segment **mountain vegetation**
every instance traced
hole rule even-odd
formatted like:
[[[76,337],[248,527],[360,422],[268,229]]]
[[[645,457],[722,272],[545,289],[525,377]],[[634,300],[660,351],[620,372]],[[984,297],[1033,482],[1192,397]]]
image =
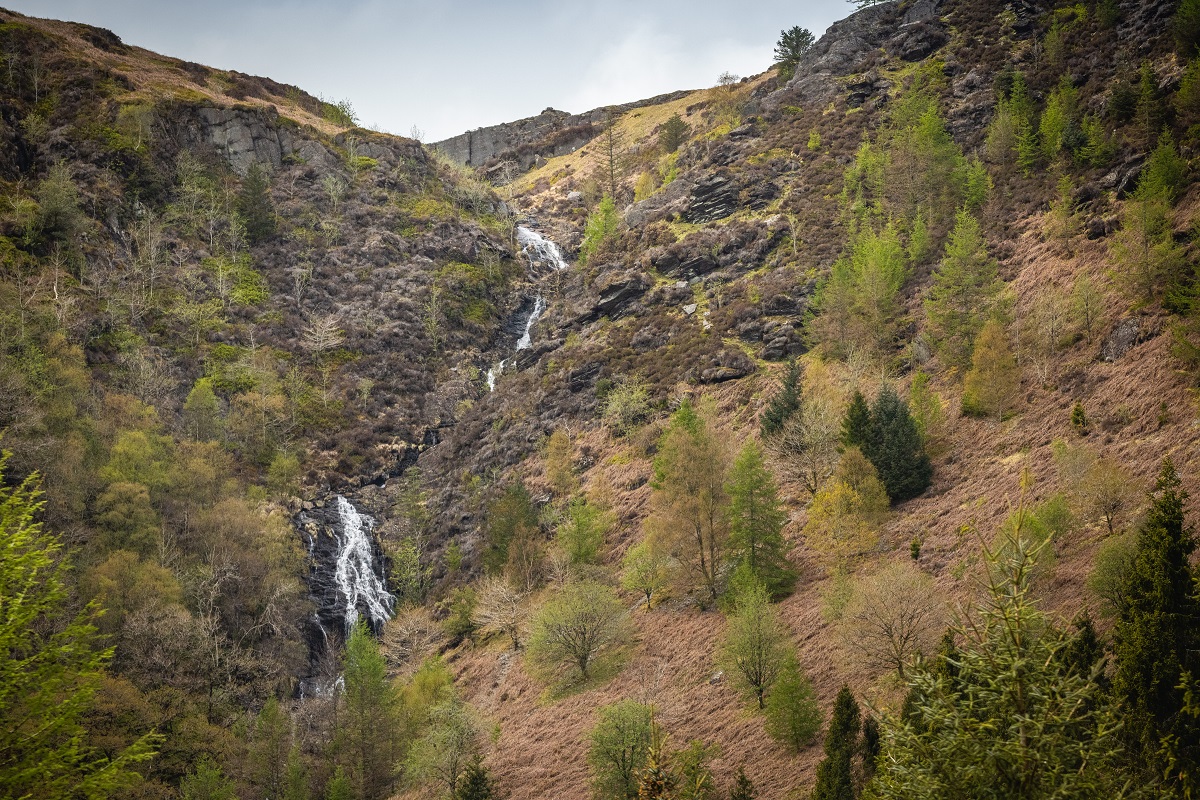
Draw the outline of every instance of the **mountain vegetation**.
[[[359,127],[352,106],[270,80],[154,55],[97,28],[0,12],[0,637],[0,798],[678,798],[1195,797],[1200,790],[1200,577],[1189,497],[1198,485],[1196,405],[1200,325],[1195,157],[1200,137],[1200,5],[1192,0],[868,1],[818,39],[789,19],[763,74],[576,116],[568,127],[543,127],[557,112],[471,134],[505,137],[494,158],[472,169],[420,142]]]

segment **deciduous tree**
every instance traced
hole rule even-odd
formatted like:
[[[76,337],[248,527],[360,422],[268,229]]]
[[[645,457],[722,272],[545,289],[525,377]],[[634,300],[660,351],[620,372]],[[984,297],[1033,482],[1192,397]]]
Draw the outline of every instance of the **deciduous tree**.
[[[596,664],[615,655],[629,639],[630,629],[625,608],[612,590],[595,582],[584,581],[567,584],[557,595],[548,600],[535,617],[527,654],[535,666],[548,675],[586,681],[591,678]]]
[[[589,735],[589,746],[587,761],[592,773],[591,783],[594,795],[599,800],[633,800],[638,797],[638,782],[648,758],[653,730],[653,708],[630,699],[626,699],[598,709],[596,723]]]
[[[755,700],[760,709],[765,707],[767,694],[776,681],[790,653],[787,629],[772,606],[765,588],[760,585],[742,593],[733,612],[730,616],[719,660],[741,691]]]

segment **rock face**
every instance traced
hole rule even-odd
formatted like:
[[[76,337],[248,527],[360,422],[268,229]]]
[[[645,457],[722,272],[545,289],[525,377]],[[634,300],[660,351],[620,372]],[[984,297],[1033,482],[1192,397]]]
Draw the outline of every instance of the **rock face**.
[[[273,172],[279,169],[287,158],[296,159],[322,174],[343,168],[341,159],[316,139],[303,133],[271,110],[258,107],[206,107],[182,108],[174,116],[176,121],[169,126],[178,146],[187,149],[211,148],[217,151],[237,173],[244,175],[255,162]],[[353,136],[356,155],[373,159],[387,170],[402,160],[424,162],[427,158],[416,141],[376,136],[368,132],[341,134],[333,141],[345,148]]]
[[[687,95],[687,91],[679,91],[631,103],[574,114],[549,108],[534,117],[477,129],[437,142],[432,145],[462,164],[472,167],[492,167],[489,176],[499,183],[543,163],[545,159],[569,153],[586,144],[598,134],[604,121],[610,113],[622,113],[629,110],[671,101]],[[513,174],[505,174],[506,169]]]
[[[730,216],[737,210],[738,204],[739,187],[730,177],[718,172],[703,178],[695,184],[689,205],[683,215],[685,222],[700,224]]]
[[[824,105],[844,93],[837,79],[859,72],[859,67],[869,54],[881,48],[905,60],[919,60],[935,50],[947,41],[948,36],[943,23],[938,19],[942,0],[917,0],[902,10],[899,2],[884,3],[866,8],[832,25],[801,60],[791,81],[764,99],[763,110],[776,109],[788,105]]]

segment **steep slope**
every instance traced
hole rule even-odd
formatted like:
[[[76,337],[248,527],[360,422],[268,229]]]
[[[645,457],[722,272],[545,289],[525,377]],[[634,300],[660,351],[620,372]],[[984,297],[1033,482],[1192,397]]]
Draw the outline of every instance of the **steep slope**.
[[[1176,162],[1165,237],[1175,260],[1139,283],[1125,254],[1139,187],[1156,168],[1160,125],[1192,156],[1200,105],[1168,34],[1174,4],[1017,2],[1003,9],[968,0],[907,0],[874,5],[833,26],[784,81],[776,72],[570,118],[550,113],[445,144],[499,187],[415,142],[354,128],[351,110],[267,80],[191,65],[125,46],[110,32],[1,12],[0,172],[9,202],[0,212],[0,418],[9,482],[39,471],[47,488],[45,516],[77,568],[76,599],[108,608],[99,624],[117,650],[88,738],[109,754],[152,727],[168,736],[138,796],[169,797],[210,758],[246,797],[276,796],[281,769],[297,765],[304,796],[323,796],[342,770],[365,787],[365,752],[383,760],[372,796],[434,791],[398,765],[449,694],[440,666],[494,736],[480,747],[501,790],[511,798],[589,795],[588,737],[602,706],[627,697],[653,705],[671,750],[704,741],[715,786],[724,791],[742,766],[764,799],[803,796],[813,782],[820,746],[792,752],[773,739],[716,660],[728,620],[701,587],[680,576],[648,612],[632,591],[619,594],[637,629],[622,669],[602,679],[555,687],[522,648],[537,608],[578,577],[616,586],[622,557],[649,533],[664,490],[654,471],[670,416],[689,401],[702,409],[728,455],[753,440],[792,358],[804,366],[804,394],[823,401],[835,431],[854,390],[871,397],[890,383],[919,410],[935,473],[929,490],[870,518],[871,538],[831,560],[829,542],[843,520],[824,518],[796,453],[767,441],[783,502],[796,590],[777,607],[825,712],[844,683],[880,713],[900,706],[903,682],[863,657],[844,609],[890,565],[913,565],[944,622],[978,595],[982,555],[1026,488],[1028,505],[1056,510],[1052,563],[1037,577],[1037,598],[1062,621],[1105,606],[1087,582],[1099,552],[1134,524],[1161,458],[1173,457],[1189,489],[1197,486],[1193,388],[1195,183]],[[963,215],[977,217],[996,277],[984,316],[995,316],[1018,372],[997,413],[978,415],[963,379],[971,367],[928,310]],[[340,550],[353,533],[366,584],[384,569],[401,611],[377,633],[398,689],[359,721],[337,688],[348,680],[336,644],[353,609],[328,606]],[[587,506],[614,515],[595,563],[571,564],[559,539]],[[1104,520],[1080,480],[1089,453],[1119,467],[1107,488],[1124,502]],[[478,580],[490,572],[521,588],[515,634],[494,624],[496,586]],[[894,289],[862,278],[868,244],[895,255]],[[713,568],[721,591],[734,582],[730,558]],[[540,236],[561,245],[565,266]]]
[[[715,398],[723,431],[734,443],[755,436],[755,418],[783,374],[775,364],[820,342],[808,326],[822,279],[851,246],[856,224],[841,193],[862,141],[883,142],[894,112],[922,82],[933,95],[948,133],[963,152],[987,159],[993,189],[978,212],[1011,299],[1011,341],[1025,372],[1014,412],[1003,424],[960,414],[963,369],[931,359],[922,306],[953,216],[933,227],[934,247],[915,264],[901,294],[901,338],[879,359],[838,358],[827,342],[817,349],[840,394],[860,387],[870,398],[885,375],[907,392],[914,370],[927,372],[946,417],[937,450],[934,484],[926,494],[897,508],[858,574],[910,559],[910,543],[919,543],[919,566],[953,607],[977,595],[980,552],[1014,507],[1025,469],[1035,476],[1031,505],[1078,489],[1054,448],[1059,439],[1121,465],[1131,476],[1134,504],[1121,512],[1127,525],[1164,457],[1173,458],[1189,488],[1197,485],[1189,378],[1181,372],[1170,331],[1185,322],[1128,294],[1115,267],[1111,238],[1155,138],[1138,132],[1127,104],[1137,64],[1151,64],[1157,104],[1177,88],[1182,67],[1168,38],[1171,4],[1124,3],[1114,23],[1096,13],[1029,3],[1002,10],[966,2],[880,4],[835,25],[802,60],[793,79],[783,84],[774,73],[629,112],[616,123],[623,177],[615,202],[624,224],[571,275],[561,302],[551,302],[525,371],[504,381],[422,465],[512,463],[539,438],[567,429],[585,488],[614,497],[619,520],[608,540],[610,565],[643,536],[657,424],[626,438],[596,419],[612,386],[638,380],[662,408],[674,408],[683,396]],[[499,643],[458,657],[456,671],[501,727],[501,739],[490,760],[515,796],[585,795],[587,734],[598,718],[589,709],[627,697],[654,703],[678,746],[696,737],[721,747],[713,762],[718,784],[727,785],[740,764],[765,796],[783,797],[810,783],[819,751],[789,757],[716,675],[714,656],[724,621],[713,613],[686,611],[687,601],[637,616],[641,637],[628,667],[612,682],[567,700],[550,700]],[[807,493],[786,458],[776,462],[792,515],[787,531],[801,575],[798,592],[780,605],[826,709],[843,681],[881,708],[899,701],[895,680],[866,667],[845,643],[828,604],[843,585],[805,544]],[[985,144],[998,100],[1014,70],[1022,73],[1040,109],[1066,74],[1081,109],[1116,126],[1110,152],[1095,163],[1048,161],[1026,172],[991,157]],[[605,188],[611,155],[596,138],[515,180],[513,201],[572,249],[580,246]],[[1054,542],[1055,567],[1037,588],[1042,604],[1065,622],[1087,607],[1097,615],[1103,605],[1086,583],[1108,532],[1102,521],[1084,516]],[[1056,333],[1047,353],[1034,340],[1050,294],[1065,297],[1085,274],[1102,295],[1095,327]],[[1050,210],[1066,174],[1078,233],[1064,246]],[[673,156],[654,147],[663,123],[675,113],[691,127],[691,139]],[[554,495],[543,464],[524,462],[514,468],[538,498]],[[1174,215],[1175,238],[1185,245],[1196,196],[1189,182]],[[1078,401],[1093,421],[1086,437],[1071,426],[1071,410]],[[439,501],[459,507],[467,497],[438,483]]]

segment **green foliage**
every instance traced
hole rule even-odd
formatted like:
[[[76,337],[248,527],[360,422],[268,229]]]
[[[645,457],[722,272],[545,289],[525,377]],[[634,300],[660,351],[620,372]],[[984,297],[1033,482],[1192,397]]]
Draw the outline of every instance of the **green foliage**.
[[[853,778],[853,761],[858,748],[860,725],[860,710],[857,702],[848,687],[843,685],[836,698],[824,744],[824,758],[818,766],[812,800],[853,800],[856,796]]]
[[[717,800],[717,795],[709,762],[721,753],[718,745],[706,745],[702,740],[691,740],[686,747],[672,754],[673,770],[676,774],[676,797],[680,800]]]
[[[1085,435],[1088,433],[1089,423],[1082,401],[1077,400],[1072,408],[1070,416],[1070,423],[1072,428],[1081,435]]]
[[[687,141],[690,134],[690,128],[676,112],[663,125],[659,135],[659,145],[665,154],[675,153],[683,143]]]
[[[508,562],[512,543],[523,538],[529,538],[538,528],[538,517],[529,493],[522,482],[518,481],[507,486],[502,495],[489,505],[487,520],[487,545],[483,555],[483,565],[491,574],[502,570]]]
[[[1147,189],[1138,191],[1134,197],[1126,200],[1122,214],[1122,227],[1112,238],[1110,254],[1114,264],[1114,276],[1127,294],[1140,303],[1151,302],[1163,296],[1166,287],[1178,281],[1185,262],[1182,250],[1174,240],[1169,198],[1163,193],[1150,191],[1151,184],[1147,183]],[[1182,305],[1177,298],[1171,298],[1176,305]]]
[[[1012,408],[1019,394],[1021,371],[1009,345],[1003,324],[993,317],[984,325],[975,342],[971,368],[964,380],[963,411],[968,414],[980,416],[994,415],[998,421]]]
[[[1181,0],[1172,19],[1172,28],[1179,53],[1185,58],[1191,58],[1195,56],[1200,43],[1200,0]]]
[[[203,377],[198,379],[186,397],[183,408],[184,419],[188,434],[198,441],[208,441],[216,439],[220,436],[222,424],[220,403],[213,389],[213,378]]]
[[[240,217],[249,241],[253,244],[263,241],[275,233],[276,227],[275,211],[271,198],[268,176],[258,163],[252,163],[243,181],[236,200],[236,209]]]
[[[544,604],[534,619],[528,649],[528,657],[532,665],[546,677],[561,681],[590,680],[600,666],[607,669],[612,666],[630,637],[630,628],[625,608],[612,589],[591,581],[569,583]]]
[[[870,409],[862,392],[856,389],[843,419],[840,440],[843,447],[856,447],[861,450],[866,444],[871,435],[872,430]]]
[[[475,756],[468,764],[459,781],[454,793],[454,800],[493,800],[499,796],[499,791],[487,768],[479,757]]]
[[[330,101],[322,100],[320,107],[321,115],[324,120],[340,127],[347,128],[357,125],[358,119],[350,99],[344,99],[337,101]]]
[[[963,366],[971,353],[975,338],[994,305],[1001,286],[995,262],[990,256],[978,220],[966,211],[961,209],[946,245],[945,255],[934,274],[929,294],[924,303],[930,333],[938,348],[940,356],[950,366]]]
[[[801,401],[801,386],[802,366],[793,360],[789,365],[780,389],[771,400],[760,418],[760,429],[764,439],[781,432],[788,419],[800,409]]]
[[[864,142],[854,162],[846,171],[842,196],[845,207],[856,221],[878,225],[892,220],[905,229],[923,212],[928,224],[941,232],[957,209],[966,204],[973,211],[986,196],[986,172],[966,158],[947,130],[938,103],[939,86],[945,79],[939,68],[930,66],[916,71],[910,85],[893,106],[888,123],[881,131],[874,145]]]
[[[237,793],[235,783],[226,777],[216,762],[206,755],[197,765],[195,771],[184,778],[180,785],[180,793],[182,800],[237,800]]]
[[[759,709],[765,708],[767,694],[775,683],[791,653],[786,627],[771,604],[765,588],[760,585],[750,590],[742,592],[730,617],[718,661],[729,674],[734,685],[745,695],[755,701]]]
[[[670,586],[672,567],[672,560],[652,539],[644,539],[628,550],[622,560],[621,587],[627,591],[635,592],[643,597],[647,611],[651,610],[653,602]]]
[[[1190,751],[1181,751],[1167,773],[1167,784],[1186,796],[1200,788],[1200,761],[1194,743],[1200,742],[1200,720],[1183,712],[1186,678],[1198,674],[1197,654],[1200,650],[1200,602],[1197,579],[1189,558],[1198,545],[1193,530],[1186,524],[1184,510],[1187,497],[1171,460],[1164,461],[1152,499],[1152,506],[1138,534],[1132,560],[1122,577],[1113,649],[1115,668],[1113,689],[1122,706],[1126,724],[1126,739],[1132,749],[1160,769],[1167,769],[1159,750],[1167,739],[1192,743]]]
[[[926,451],[931,451],[941,440],[945,433],[946,421],[945,412],[941,398],[931,387],[928,374],[919,370],[913,376],[909,397],[909,402],[914,422]]]
[[[615,524],[615,513],[583,497],[576,497],[568,506],[565,519],[559,526],[556,534],[557,540],[573,566],[597,563],[603,549],[606,536]]]
[[[603,398],[601,415],[605,423],[619,435],[626,435],[642,424],[651,414],[651,400],[647,388],[641,381],[631,379],[616,383]]]
[[[1016,524],[1005,547],[989,557],[989,587],[969,626],[954,629],[963,642],[950,657],[908,671],[910,694],[903,717],[887,716],[882,721],[882,750],[876,761],[876,774],[863,797],[913,800],[962,798],[1135,797],[1149,794],[1145,786],[1126,779],[1117,717],[1105,702],[1093,670],[1083,674],[1064,655],[1071,642],[1035,607],[1027,585],[1038,554]]]
[[[815,740],[823,721],[823,716],[811,684],[801,671],[794,657],[787,658],[766,700],[765,708],[766,728],[769,735],[795,752],[799,752]]]
[[[774,61],[778,68],[781,80],[788,80],[794,75],[796,67],[803,56],[812,46],[815,40],[812,32],[805,28],[796,26],[781,32],[780,37],[774,48]]]
[[[446,601],[447,615],[443,623],[443,628],[448,636],[453,640],[457,641],[463,638],[472,636],[479,626],[474,618],[477,599],[475,590],[469,586],[463,586],[453,589]]]
[[[587,761],[592,773],[591,784],[595,799],[600,800],[633,800],[638,797],[638,780],[646,764],[650,749],[653,726],[653,707],[626,699],[598,709],[596,723],[589,735],[589,746]]]
[[[1055,160],[1060,154],[1070,158],[1076,146],[1082,144],[1079,128],[1079,100],[1078,93],[1069,76],[1064,75],[1057,86],[1049,95],[1039,123],[1039,143],[1044,157],[1049,161]]]
[[[97,800],[136,783],[139,777],[132,768],[153,756],[161,737],[146,735],[133,744],[108,753],[96,752],[85,744],[85,724],[112,650],[101,649],[93,621],[98,609],[91,605],[72,618],[63,614],[68,598],[66,562],[59,556],[60,543],[42,531],[35,518],[43,508],[36,477],[14,485],[3,482],[7,453],[0,457],[0,615],[0,771],[0,795],[6,798],[45,797],[79,797]]]
[[[387,676],[387,665],[378,645],[361,619],[352,630],[347,641],[343,663],[344,691],[341,698],[344,705],[337,717],[338,725],[334,737],[333,750],[335,763],[343,767],[356,796],[365,800],[380,800],[393,792],[397,776],[397,767],[402,751],[399,692]]]
[[[580,248],[579,259],[581,264],[588,264],[590,260],[601,258],[606,252],[612,240],[618,232],[620,221],[612,196],[606,195],[588,218],[585,228],[583,242]]]
[[[1179,198],[1185,186],[1187,175],[1187,163],[1179,154],[1170,131],[1164,130],[1160,135],[1156,146],[1147,160],[1139,180],[1136,195],[1140,199],[1160,198],[1172,204]]]
[[[870,431],[862,447],[863,454],[878,470],[879,478],[892,502],[902,502],[917,496],[927,489],[932,479],[932,467],[907,403],[902,401],[890,385],[885,385],[872,405],[870,413]]]
[[[751,781],[746,775],[743,767],[739,766],[738,770],[735,776],[734,784],[731,789],[729,795],[730,800],[754,800],[757,796],[757,791]]]
[[[73,249],[77,244],[76,240],[83,231],[86,224],[86,218],[79,204],[78,190],[73,180],[70,167],[61,161],[50,167],[46,177],[39,183],[35,193],[37,201],[37,216],[31,222],[31,229],[26,232],[31,244],[41,244],[47,247],[57,244]]]
[[[661,436],[653,466],[651,514],[646,523],[647,530],[657,543],[677,558],[682,567],[681,576],[703,592],[701,603],[715,602],[720,596],[725,569],[729,534],[728,499],[725,486],[730,455],[725,441],[716,431],[708,409],[699,414],[689,401],[685,400],[671,418],[670,424]]]
[[[867,228],[855,237],[849,256],[836,261],[828,277],[819,288],[816,300],[818,315],[810,324],[810,329],[818,341],[833,354],[844,358],[857,348],[873,356],[882,357],[891,351],[901,336],[901,313],[900,290],[908,276],[908,260],[895,227],[888,224],[879,234]]]
[[[424,735],[413,744],[404,765],[409,779],[418,782],[436,782],[444,786],[449,796],[454,797],[470,765],[476,762],[482,745],[483,733],[481,723],[471,708],[454,696],[429,710],[429,725]]]
[[[780,501],[775,480],[765,463],[761,449],[751,440],[743,448],[734,462],[730,474],[727,490],[730,500],[730,548],[735,562],[746,564],[772,597],[780,597],[790,592],[795,580],[795,573],[786,559],[787,544],[782,534],[787,515]]]

